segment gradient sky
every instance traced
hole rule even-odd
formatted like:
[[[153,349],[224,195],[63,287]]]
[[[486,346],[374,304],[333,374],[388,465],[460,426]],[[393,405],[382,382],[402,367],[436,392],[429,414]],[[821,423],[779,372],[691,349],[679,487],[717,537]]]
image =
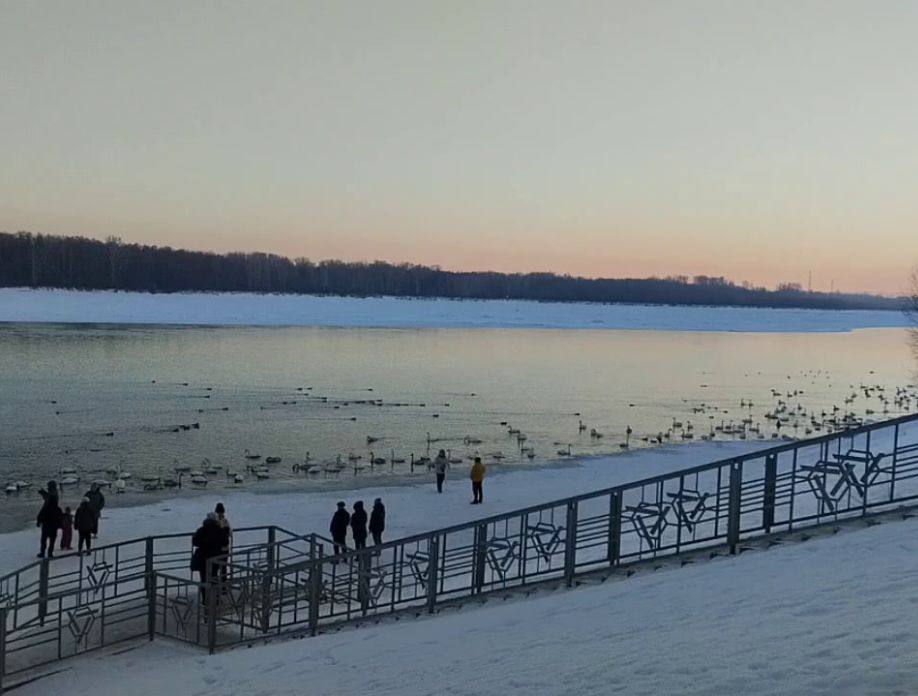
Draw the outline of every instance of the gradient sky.
[[[918,2],[487,2],[175,2],[0,0],[0,229],[95,236],[213,250],[265,250],[296,256],[417,261],[455,269],[548,270],[593,276],[718,275],[765,284],[813,279],[813,288],[902,292],[918,251]]]

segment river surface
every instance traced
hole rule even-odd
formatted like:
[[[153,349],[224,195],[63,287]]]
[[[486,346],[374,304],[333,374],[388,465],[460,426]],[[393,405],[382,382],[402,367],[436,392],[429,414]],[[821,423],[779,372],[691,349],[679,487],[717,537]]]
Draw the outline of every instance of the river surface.
[[[862,385],[883,385],[888,395],[912,381],[914,365],[904,328],[866,329],[843,333],[747,333],[727,332],[438,328],[416,329],[288,327],[194,327],[0,323],[0,482],[23,481],[33,486],[0,498],[0,531],[22,526],[38,507],[37,487],[72,467],[81,481],[64,488],[63,504],[76,504],[91,480],[124,477],[126,493],[117,500],[134,503],[177,494],[143,478],[178,479],[176,468],[202,472],[208,490],[232,487],[269,491],[295,487],[348,486],[428,475],[423,465],[411,468],[411,461],[445,448],[461,470],[477,452],[494,466],[542,466],[565,457],[560,452],[593,456],[651,445],[662,433],[664,440],[737,437],[712,428],[748,419],[759,428],[745,437],[770,441],[779,432],[764,415],[780,400],[811,413],[839,407],[876,420],[903,411],[879,400],[880,392],[844,403]],[[804,437],[808,418],[796,416],[779,434]],[[182,492],[202,489],[183,473]],[[340,459],[344,469],[336,473],[323,468]],[[266,457],[280,457],[280,463],[265,464]],[[370,466],[371,456],[386,462]]]

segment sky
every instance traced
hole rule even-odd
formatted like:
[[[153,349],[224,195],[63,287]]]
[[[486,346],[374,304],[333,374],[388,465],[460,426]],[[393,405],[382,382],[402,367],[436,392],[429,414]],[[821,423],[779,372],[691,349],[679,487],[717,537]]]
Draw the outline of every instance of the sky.
[[[548,271],[590,276],[719,275],[769,286],[786,280],[817,288],[901,293],[918,258],[918,3],[890,1],[491,2],[431,0],[396,2],[179,2],[0,0],[0,230],[103,237],[197,249],[268,251],[296,257],[407,261],[465,270]]]

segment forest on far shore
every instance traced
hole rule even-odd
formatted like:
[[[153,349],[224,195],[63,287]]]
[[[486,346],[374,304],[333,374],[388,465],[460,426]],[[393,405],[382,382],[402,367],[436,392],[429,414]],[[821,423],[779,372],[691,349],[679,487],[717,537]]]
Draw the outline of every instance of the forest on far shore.
[[[638,303],[840,309],[905,309],[907,298],[890,298],[866,294],[808,292],[795,283],[783,283],[773,290],[709,276],[626,279],[585,278],[547,273],[462,272],[406,263],[321,261],[259,253],[213,253],[125,243],[115,237],[104,241],[87,238],[0,232],[0,287],[65,288],[87,290],[115,290],[163,293],[186,291],[203,292],[241,292],[367,296],[432,297],[467,299],[511,299],[562,302]]]

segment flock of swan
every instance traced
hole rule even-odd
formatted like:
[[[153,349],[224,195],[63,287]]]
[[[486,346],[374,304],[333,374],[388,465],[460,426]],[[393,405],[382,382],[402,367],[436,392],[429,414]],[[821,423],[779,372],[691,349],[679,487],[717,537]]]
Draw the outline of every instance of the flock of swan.
[[[685,418],[672,417],[666,428],[637,436],[630,425],[609,437],[621,438],[607,449],[629,450],[636,439],[648,446],[689,440],[799,438],[853,428],[882,415],[905,413],[918,409],[918,386],[890,387],[862,383],[852,386],[842,401],[827,408],[807,408],[803,401],[807,392],[803,389],[771,389],[771,403],[763,412],[757,411],[753,399],[741,398],[738,410],[711,403],[684,401]],[[509,458],[534,460],[537,456],[535,447],[522,428],[507,421],[499,421],[513,447],[512,456],[500,451],[480,452],[478,448],[485,441],[470,435],[458,439],[427,437],[427,455],[400,456],[393,447],[385,455],[377,452],[383,438],[379,435],[366,435],[366,454],[352,452],[321,461],[312,457],[309,452],[289,466],[288,472],[310,476],[337,476],[346,470],[356,476],[365,471],[388,466],[392,471],[401,466],[411,472],[428,470],[432,466],[431,453],[443,443],[451,441],[465,449],[462,453],[446,450],[449,461],[454,465],[470,462],[478,455],[491,464],[498,464]],[[214,480],[240,487],[252,479],[261,481],[282,475],[283,470],[275,466],[285,461],[279,456],[263,456],[245,449],[237,466],[224,466],[205,458],[194,466],[175,461],[162,472],[139,475],[135,478],[122,464],[96,473],[104,474],[85,481],[121,493],[131,490],[154,491],[167,489],[204,488]],[[607,433],[598,425],[586,424],[577,411],[576,433],[581,440],[588,438],[593,453],[607,440]],[[56,480],[63,489],[82,483],[75,467],[61,467]],[[574,442],[553,441],[554,458],[568,459],[576,455]],[[5,492],[10,495],[30,490],[34,486],[30,480],[14,480],[6,485]],[[810,371],[811,378],[825,377],[820,371]]]

